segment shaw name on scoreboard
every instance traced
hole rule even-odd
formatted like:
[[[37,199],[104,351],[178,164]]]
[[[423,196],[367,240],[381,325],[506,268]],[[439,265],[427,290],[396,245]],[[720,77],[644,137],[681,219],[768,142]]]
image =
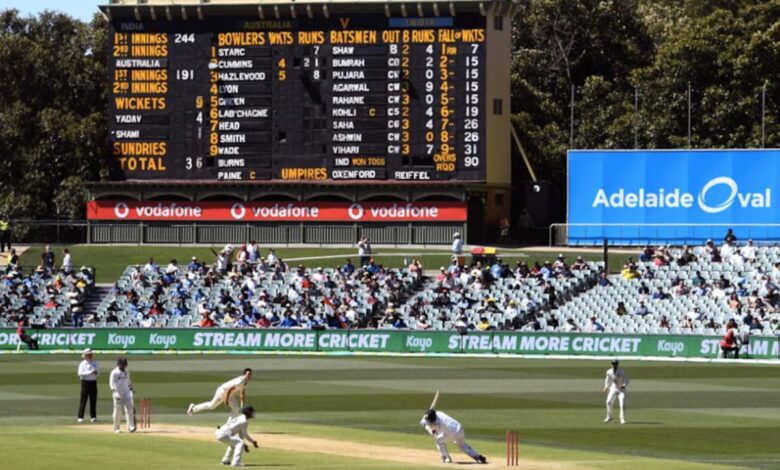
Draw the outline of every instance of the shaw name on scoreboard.
[[[269,19],[246,16],[211,16],[205,20],[112,18],[109,28],[109,86],[110,174],[112,180],[199,180],[222,181],[272,180],[459,180],[481,182],[486,181],[486,86],[487,18],[475,12],[449,17],[390,17],[376,13]]]

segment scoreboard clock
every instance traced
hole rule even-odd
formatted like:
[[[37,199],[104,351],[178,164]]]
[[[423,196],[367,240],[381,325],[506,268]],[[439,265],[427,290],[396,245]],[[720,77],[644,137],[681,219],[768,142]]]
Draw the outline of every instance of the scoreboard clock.
[[[487,48],[486,17],[477,12],[446,16],[411,18],[368,13],[274,19],[232,15],[209,16],[202,21],[174,18],[168,21],[115,16],[109,23],[109,93],[110,167],[112,180],[201,180],[205,181],[320,180],[458,180],[482,182],[486,181],[486,54]]]

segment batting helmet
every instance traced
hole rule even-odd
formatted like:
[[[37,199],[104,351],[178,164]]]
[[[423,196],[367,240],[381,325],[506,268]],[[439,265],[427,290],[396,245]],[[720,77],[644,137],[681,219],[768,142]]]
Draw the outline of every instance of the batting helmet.
[[[254,417],[255,411],[252,405],[246,405],[241,409],[241,413],[245,415],[248,419]]]
[[[425,417],[426,421],[430,422],[431,423],[435,422],[437,418],[436,411],[433,409],[429,409],[426,413]]]

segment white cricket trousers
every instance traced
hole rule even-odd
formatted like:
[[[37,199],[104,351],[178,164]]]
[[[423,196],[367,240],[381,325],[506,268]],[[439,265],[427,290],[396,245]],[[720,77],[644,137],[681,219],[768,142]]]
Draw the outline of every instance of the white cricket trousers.
[[[222,459],[221,463],[226,463],[230,462],[231,465],[236,466],[241,463],[244,447],[243,439],[237,435],[224,435],[217,432],[216,436],[219,441],[229,446],[228,447]]]
[[[225,402],[225,396],[229,390],[221,387],[216,390],[216,391],[214,396],[211,401],[201,403],[194,406],[192,412],[196,413],[207,410],[214,410],[221,404]],[[240,405],[235,393],[229,398],[227,403],[231,410],[230,415],[232,417],[238,416],[240,409]]]
[[[619,403],[620,413],[620,417],[621,421],[625,421],[625,409],[626,393],[625,389],[619,389],[611,387],[608,393],[606,401],[606,409],[607,413],[606,418],[608,419],[612,419],[612,410],[615,399],[617,397]]]
[[[438,451],[443,458],[448,458],[450,457],[447,445],[447,440],[451,440],[465,453],[471,457],[476,459],[480,454],[474,450],[471,446],[466,443],[465,438],[465,432],[462,430],[455,434],[446,435],[442,433],[438,433],[435,438]]]
[[[128,431],[132,431],[136,428],[133,394],[132,390],[123,394],[115,391],[112,395],[114,407],[113,417],[114,431],[119,430],[121,425],[122,410],[124,409]]]

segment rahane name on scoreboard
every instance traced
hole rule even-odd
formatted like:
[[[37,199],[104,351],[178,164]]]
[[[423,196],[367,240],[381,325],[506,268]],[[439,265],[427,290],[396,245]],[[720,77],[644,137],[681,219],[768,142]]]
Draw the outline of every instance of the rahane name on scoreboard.
[[[478,15],[423,19],[388,18],[380,14],[362,14],[345,17],[311,18],[277,21],[258,21],[219,16],[200,23],[177,20],[166,22],[115,19],[110,23],[109,102],[112,179],[279,180],[485,180],[485,74],[486,44],[485,18]]]

